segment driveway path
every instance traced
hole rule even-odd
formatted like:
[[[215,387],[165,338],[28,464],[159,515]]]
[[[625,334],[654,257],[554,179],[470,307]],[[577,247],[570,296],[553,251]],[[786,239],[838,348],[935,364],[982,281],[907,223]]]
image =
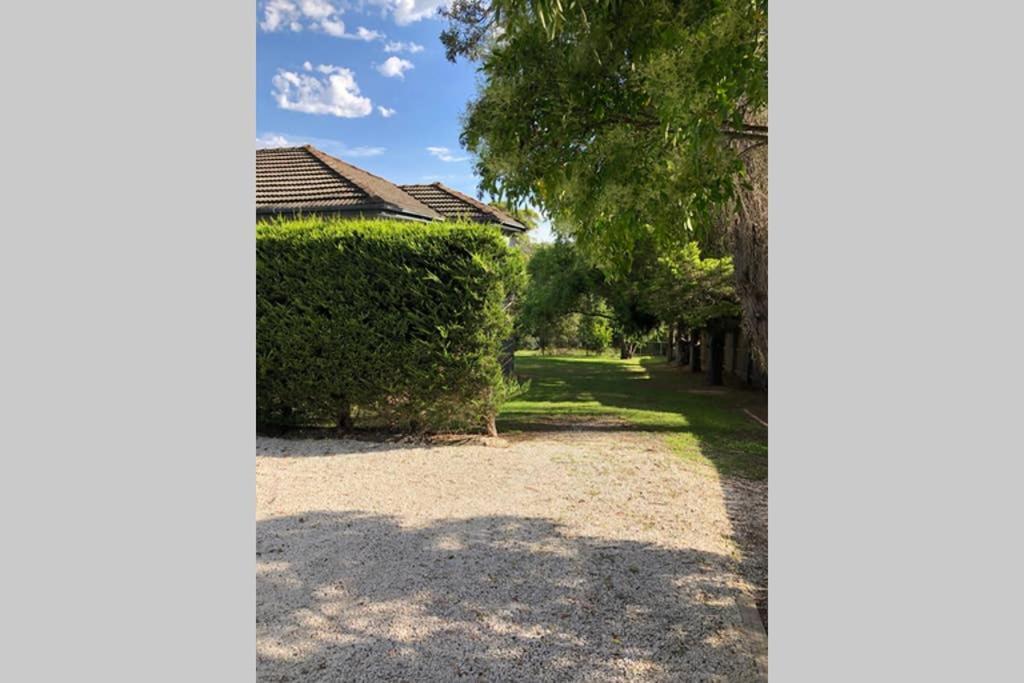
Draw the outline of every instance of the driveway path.
[[[669,453],[655,435],[576,430],[487,442],[433,445],[258,438],[257,447],[257,640],[259,680],[267,681],[648,681],[760,681],[765,661],[764,641],[746,625],[736,602],[756,590],[744,579],[730,515],[736,516],[736,502],[711,468],[688,463]]]

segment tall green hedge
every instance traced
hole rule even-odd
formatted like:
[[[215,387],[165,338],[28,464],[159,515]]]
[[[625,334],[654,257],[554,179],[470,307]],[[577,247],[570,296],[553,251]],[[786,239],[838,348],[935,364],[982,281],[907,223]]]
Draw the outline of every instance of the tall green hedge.
[[[430,431],[493,425],[493,417],[509,388],[502,375],[499,357],[502,342],[513,332],[508,302],[524,282],[522,257],[508,247],[497,228],[472,224],[428,224],[391,220],[331,220],[308,218],[257,225],[257,418],[260,425],[367,425],[405,431]]]

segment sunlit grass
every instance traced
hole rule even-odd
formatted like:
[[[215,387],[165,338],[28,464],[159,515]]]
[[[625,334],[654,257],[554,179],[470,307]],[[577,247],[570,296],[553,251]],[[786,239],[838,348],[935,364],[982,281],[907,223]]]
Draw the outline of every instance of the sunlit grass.
[[[744,414],[742,409],[749,408],[756,414],[765,414],[766,402],[763,392],[733,388],[716,389],[710,393],[703,377],[666,364],[663,359],[648,357],[623,360],[608,356],[547,356],[519,351],[516,358],[516,372],[531,382],[527,393],[506,404],[499,417],[499,431],[508,432],[544,430],[548,420],[594,418],[625,422],[625,428],[659,433],[674,453],[688,460],[712,466],[725,475],[762,479],[767,476],[767,430]]]

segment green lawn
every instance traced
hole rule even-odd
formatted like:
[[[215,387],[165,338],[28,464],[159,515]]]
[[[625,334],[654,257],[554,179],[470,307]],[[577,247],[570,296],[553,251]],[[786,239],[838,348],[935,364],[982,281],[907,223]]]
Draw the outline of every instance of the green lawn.
[[[661,434],[671,449],[683,458],[713,466],[723,475],[762,479],[767,477],[767,429],[744,413],[745,408],[762,418],[768,414],[765,392],[735,388],[708,387],[704,376],[668,365],[663,358],[647,357],[624,360],[607,356],[543,356],[533,352],[517,352],[516,371],[522,378],[530,380],[530,391],[505,405],[498,419],[499,431],[510,433],[551,429],[557,421],[595,416],[604,419],[596,421],[595,429],[637,429]]]

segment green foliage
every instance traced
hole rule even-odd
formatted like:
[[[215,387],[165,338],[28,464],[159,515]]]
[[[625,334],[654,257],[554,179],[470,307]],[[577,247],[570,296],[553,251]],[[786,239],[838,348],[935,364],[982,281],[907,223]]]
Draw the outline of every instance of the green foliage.
[[[446,12],[448,26],[441,36],[449,59],[466,58],[480,62],[481,86],[463,116],[461,143],[475,154],[481,189],[514,203],[529,202],[551,216],[557,233],[569,238],[619,291],[609,303],[621,325],[623,348],[648,330],[640,305],[645,295],[635,285],[662,253],[696,240],[705,256],[733,255],[738,266],[744,325],[761,360],[767,359],[766,153],[767,149],[767,0],[455,0]]]
[[[491,204],[507,213],[517,220],[529,230],[533,230],[537,228],[541,219],[539,212],[528,206],[516,206],[506,201],[493,201]]]
[[[649,290],[649,305],[665,322],[679,322],[689,329],[704,328],[711,320],[740,316],[740,308],[735,289],[731,257],[701,259],[699,245],[691,242],[680,247],[664,250],[658,258],[655,274]]]
[[[577,334],[581,348],[594,353],[602,353],[612,344],[613,332],[610,322],[605,318],[594,315],[580,316]]]
[[[579,322],[582,317],[578,314],[568,314],[552,318],[542,322],[533,329],[531,336],[536,338],[538,348],[543,351],[571,349],[580,348],[579,334]]]
[[[260,424],[344,425],[354,416],[363,424],[406,431],[422,431],[485,425],[514,387],[503,379],[499,362],[500,348],[512,329],[510,303],[525,281],[522,256],[507,246],[496,228],[472,224],[427,224],[398,221],[344,221],[309,218],[257,226],[257,415]]]
[[[529,283],[523,303],[520,324],[521,333],[539,338],[541,348],[547,348],[546,340],[553,338],[568,326],[575,330],[575,347],[582,343],[578,334],[580,322],[567,320],[567,316],[595,317],[605,319],[619,345],[633,347],[658,324],[658,319],[645,307],[643,294],[644,280],[637,269],[628,269],[620,273],[610,268],[606,271],[591,264],[570,241],[559,241],[553,244],[540,245],[528,263]]]
[[[450,60],[460,56],[480,60],[484,82],[464,117],[462,143],[476,154],[482,189],[514,201],[530,200],[571,230],[582,248],[604,257],[627,254],[647,232],[663,244],[704,237],[716,209],[731,198],[742,181],[744,146],[767,144],[767,126],[752,125],[767,103],[767,0],[490,0],[457,0],[447,12],[449,27],[442,35]]]

